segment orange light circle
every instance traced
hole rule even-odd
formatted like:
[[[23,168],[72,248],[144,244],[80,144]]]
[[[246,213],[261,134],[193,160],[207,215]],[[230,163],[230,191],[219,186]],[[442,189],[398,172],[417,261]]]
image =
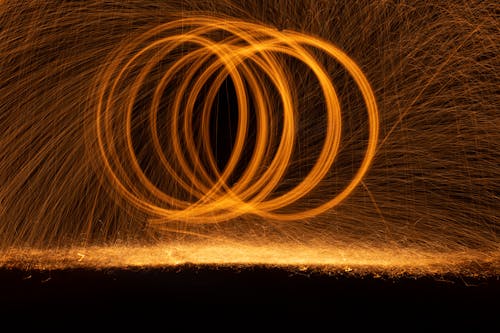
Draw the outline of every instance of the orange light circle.
[[[210,16],[197,16],[176,20],[156,27],[121,46],[104,68],[97,84],[98,101],[93,123],[95,132],[99,159],[102,163],[104,175],[113,184],[113,191],[150,217],[151,224],[161,225],[170,221],[181,221],[191,223],[215,223],[235,218],[244,214],[252,214],[276,220],[298,220],[318,215],[336,206],[352,193],[369,169],[375,154],[379,131],[378,110],[373,90],[359,66],[345,53],[327,41],[294,31],[281,31],[255,23]],[[327,199],[319,206],[293,213],[277,213],[281,209],[290,207],[317,187],[330,169],[338,152],[341,139],[341,107],[336,91],[327,72],[310,51],[311,48],[319,50],[342,64],[358,86],[366,106],[369,126],[368,142],[363,161],[349,184],[332,198]],[[310,172],[292,189],[278,196],[270,198],[284,176],[291,159],[296,135],[296,117],[295,92],[290,88],[288,76],[276,54],[283,54],[301,61],[315,74],[322,92],[326,111],[325,138],[320,154]],[[164,59],[173,59],[155,87],[150,107],[147,111],[155,155],[160,161],[165,174],[175,186],[168,190],[158,188],[141,167],[134,145],[132,134],[134,106],[151,72]],[[224,170],[218,170],[210,143],[208,122],[215,97],[226,78],[231,78],[236,91],[238,106],[238,125],[234,146]],[[160,142],[158,130],[158,117],[163,93],[181,73],[183,78],[175,91],[167,112],[172,117],[169,128],[161,129],[171,133],[172,152],[167,157]],[[254,150],[246,168],[231,187],[228,183],[243,153],[248,133],[249,98],[254,101],[257,126]],[[258,75],[265,75],[280,95],[283,124],[280,139],[272,157],[267,149],[277,128],[271,120],[271,112],[277,112]],[[194,116],[201,120],[201,139],[204,148],[200,151],[195,145],[196,138],[191,123]],[[201,95],[202,89],[208,89],[199,115],[195,114],[195,103]],[[188,191],[194,199],[190,201],[176,197],[176,187]],[[194,50],[178,55],[172,53],[187,44]],[[258,173],[262,161],[269,161],[269,166],[264,172]],[[214,39],[210,37],[217,32],[229,35],[224,38]],[[209,165],[202,163],[202,150]]]

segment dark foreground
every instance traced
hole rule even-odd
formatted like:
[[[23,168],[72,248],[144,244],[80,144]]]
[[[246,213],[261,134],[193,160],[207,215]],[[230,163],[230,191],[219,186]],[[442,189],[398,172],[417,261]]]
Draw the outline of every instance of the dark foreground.
[[[403,320],[409,325],[431,324],[436,320],[453,323],[467,322],[476,328],[488,322],[495,323],[500,317],[500,282],[499,277],[424,276],[381,277],[376,275],[357,276],[352,274],[328,274],[317,271],[294,271],[289,269],[265,267],[222,267],[185,265],[172,268],[126,269],[71,269],[44,271],[4,268],[0,269],[1,316],[5,318],[22,314],[25,319],[35,315],[40,320],[59,320],[63,318],[72,318],[88,323],[99,318],[114,318],[117,314],[122,324],[134,319],[173,321],[178,323],[188,317],[195,323],[203,318],[213,324],[237,320],[250,325],[261,319],[312,322],[324,321],[333,322],[349,318],[351,326],[364,325],[371,321],[392,323]]]

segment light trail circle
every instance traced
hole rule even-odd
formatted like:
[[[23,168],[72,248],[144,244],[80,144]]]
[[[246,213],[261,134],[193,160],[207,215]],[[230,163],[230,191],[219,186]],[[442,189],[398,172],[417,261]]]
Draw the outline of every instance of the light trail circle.
[[[253,214],[269,219],[287,221],[310,218],[323,213],[339,204],[353,192],[368,171],[375,155],[379,132],[379,116],[374,92],[359,66],[344,52],[326,40],[293,31],[284,31],[251,22],[211,16],[197,16],[184,18],[160,25],[125,43],[108,59],[96,85],[97,104],[92,122],[97,143],[95,147],[101,171],[112,187],[112,191],[148,216],[151,225],[160,225],[173,221],[192,223],[216,223],[232,219],[245,214]],[[367,113],[369,131],[367,147],[361,164],[349,183],[341,191],[318,206],[292,213],[277,212],[291,207],[319,185],[333,164],[341,143],[341,107],[335,88],[327,72],[309,50],[319,50],[341,64],[354,80],[363,98]],[[326,115],[325,137],[320,153],[310,171],[297,185],[285,193],[272,197],[273,192],[282,181],[291,160],[296,136],[296,93],[289,84],[291,78],[277,55],[289,56],[306,65],[316,78],[323,97]],[[173,185],[167,189],[157,187],[142,167],[133,141],[134,110],[143,88],[156,67],[166,59],[168,64],[167,69],[156,80],[149,109],[139,110],[147,114],[154,155],[160,162],[163,174]],[[223,170],[218,169],[211,142],[209,124],[213,103],[222,84],[229,77],[233,83],[238,107],[238,121],[233,149]],[[249,132],[250,101],[253,101],[256,123],[254,148],[249,161],[232,186],[228,183],[241,159]],[[271,83],[280,96],[282,127],[274,154],[267,148],[276,141],[277,125],[272,121],[276,107],[262,83],[264,79]],[[162,97],[167,90],[171,93],[167,113],[168,119],[159,118],[163,106]],[[161,133],[171,133],[169,155],[165,150],[160,138]],[[198,138],[191,123],[195,117],[202,120]],[[178,189],[187,192],[192,200],[180,199]],[[201,112],[196,113],[195,104],[202,99]],[[266,170],[259,172],[264,161],[269,164]],[[158,126],[168,122],[167,128]],[[197,140],[204,144],[197,148]]]

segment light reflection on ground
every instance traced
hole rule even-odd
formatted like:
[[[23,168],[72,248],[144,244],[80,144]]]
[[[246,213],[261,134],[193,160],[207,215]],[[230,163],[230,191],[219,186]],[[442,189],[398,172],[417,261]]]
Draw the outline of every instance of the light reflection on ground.
[[[141,246],[119,245],[96,247],[77,247],[54,250],[14,249],[3,252],[0,256],[0,267],[28,269],[54,269],[77,268],[102,269],[116,267],[145,268],[180,266],[186,264],[220,266],[239,266],[266,265],[274,267],[289,267],[296,270],[318,270],[328,273],[379,274],[394,276],[405,274],[415,275],[456,274],[480,277],[500,274],[500,252],[453,251],[442,253],[431,252],[415,249],[410,249],[334,247],[323,246],[314,248],[298,245],[263,246],[235,245],[182,244],[177,245],[169,245]]]

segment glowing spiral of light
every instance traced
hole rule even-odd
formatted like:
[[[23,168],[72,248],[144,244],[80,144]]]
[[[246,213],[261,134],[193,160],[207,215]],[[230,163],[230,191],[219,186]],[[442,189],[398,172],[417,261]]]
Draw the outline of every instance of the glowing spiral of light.
[[[160,224],[170,221],[182,221],[192,223],[212,223],[228,220],[247,213],[275,220],[297,220],[316,216],[339,204],[354,190],[367,172],[375,154],[378,135],[378,112],[374,94],[363,72],[350,57],[329,42],[299,32],[283,31],[250,22],[206,16],[197,16],[177,20],[155,27],[137,38],[126,42],[106,65],[98,84],[98,102],[94,120],[98,151],[105,175],[121,198],[150,216],[150,223]],[[318,206],[292,213],[281,212],[316,188],[330,169],[338,152],[341,139],[341,107],[335,88],[327,72],[310,51],[315,48],[333,58],[345,68],[357,84],[366,105],[369,125],[368,143],[363,161],[349,184],[333,197],[327,199]],[[296,133],[296,116],[295,93],[290,85],[290,78],[277,56],[279,54],[294,58],[306,65],[316,77],[323,95],[326,112],[325,136],[321,152],[309,173],[292,189],[277,196],[272,196],[273,192],[283,179],[292,155]],[[172,59],[156,84],[149,109],[140,111],[148,113],[148,124],[156,156],[161,162],[165,175],[175,184],[170,191],[158,188],[149,178],[141,166],[133,142],[133,111],[148,76],[163,59]],[[218,170],[209,136],[209,122],[211,109],[221,85],[228,77],[232,80],[236,92],[238,111],[237,131],[232,152],[223,170]],[[175,90],[168,112],[171,116],[170,128],[161,129],[170,133],[172,152],[167,156],[163,150],[158,131],[158,117],[163,92],[175,84]],[[235,169],[242,156],[249,130],[250,98],[253,102],[256,122],[255,146],[248,164],[236,183],[229,185],[228,178],[234,175]],[[276,126],[271,120],[272,112],[282,112],[283,123],[277,147],[272,156],[267,148],[275,138]],[[263,74],[279,93],[281,109],[277,110],[262,82]],[[191,121],[195,116],[201,121],[199,134],[205,149],[197,149]],[[186,200],[176,196],[176,187],[190,192],[194,200]],[[195,114],[195,104],[201,97],[203,101],[201,114]],[[217,40],[210,37],[218,32],[225,36]],[[259,168],[265,160],[270,163],[264,171]],[[180,84],[172,80],[181,74],[183,79]],[[186,44],[190,46],[188,52],[178,52]],[[126,100],[115,97],[126,95]]]

